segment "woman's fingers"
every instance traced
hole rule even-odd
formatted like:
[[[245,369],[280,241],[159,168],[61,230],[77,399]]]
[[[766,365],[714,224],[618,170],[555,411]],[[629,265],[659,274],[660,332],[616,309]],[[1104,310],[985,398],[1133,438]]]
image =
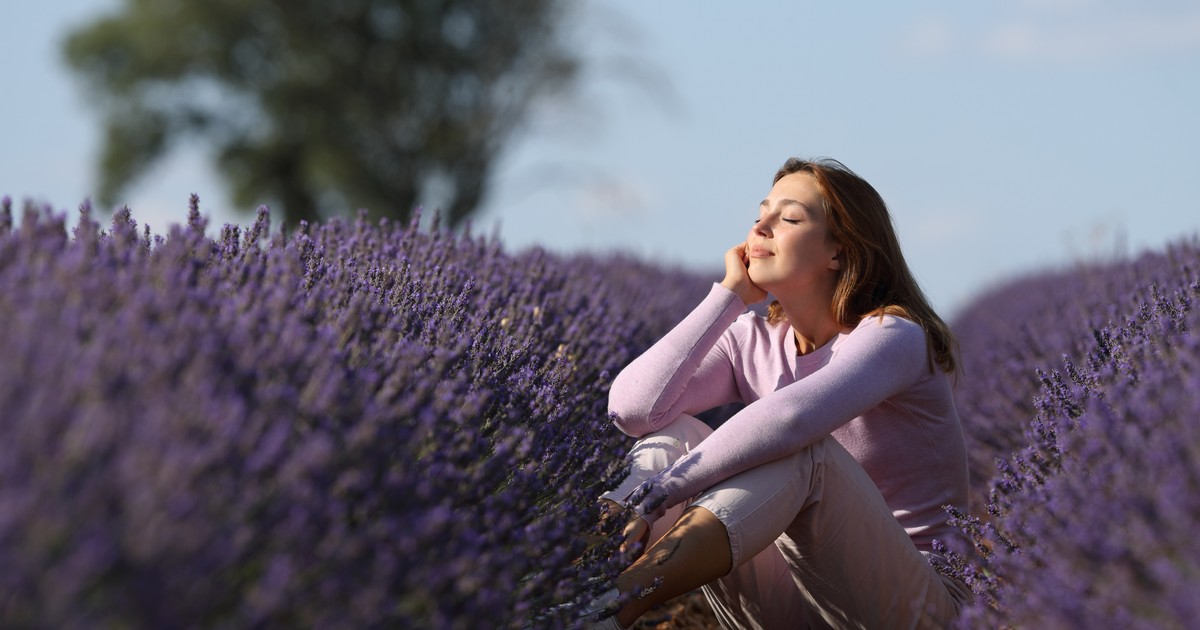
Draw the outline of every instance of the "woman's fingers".
[[[749,258],[747,244],[743,242],[728,250],[725,255],[726,275],[721,284],[736,293],[747,304],[752,304],[764,300],[768,293],[756,285],[750,277],[748,268],[749,264]]]
[[[649,531],[649,526],[643,518],[634,514],[630,520],[625,524],[622,530],[622,541],[619,547],[621,553],[634,553],[634,559],[644,551]],[[628,509],[615,502],[608,499],[599,500],[604,508],[603,521],[631,513]]]
[[[633,552],[639,557],[644,550],[645,546],[645,539],[649,531],[649,527],[645,520],[638,516],[634,516],[626,525],[623,532],[623,542],[620,547],[621,553],[628,553]],[[635,544],[640,544],[640,546],[635,548]]]
[[[744,270],[748,266],[749,260],[747,250],[747,246],[744,242],[734,246],[726,253],[726,263],[735,262],[737,263],[736,267]]]

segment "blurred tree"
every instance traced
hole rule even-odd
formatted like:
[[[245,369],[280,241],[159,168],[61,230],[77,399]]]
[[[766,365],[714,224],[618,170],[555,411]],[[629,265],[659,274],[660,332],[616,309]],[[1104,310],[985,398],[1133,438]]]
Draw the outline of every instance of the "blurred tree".
[[[425,192],[445,199],[442,216],[455,224],[471,213],[484,197],[493,160],[530,111],[531,101],[574,88],[579,60],[559,41],[566,3],[548,0],[125,0],[121,12],[82,27],[67,38],[64,49],[71,68],[85,80],[105,118],[106,135],[101,160],[100,202],[112,206],[123,189],[185,136],[198,136],[211,142],[219,169],[229,183],[234,202],[248,209],[263,202],[279,206],[288,221],[314,220],[366,206],[374,216],[406,217]]]

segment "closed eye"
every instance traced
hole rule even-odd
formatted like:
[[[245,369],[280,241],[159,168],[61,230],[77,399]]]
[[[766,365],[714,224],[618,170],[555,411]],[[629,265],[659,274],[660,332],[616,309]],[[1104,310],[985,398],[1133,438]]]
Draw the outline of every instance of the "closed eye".
[[[795,225],[803,221],[800,219],[793,219],[783,218],[784,222]]]

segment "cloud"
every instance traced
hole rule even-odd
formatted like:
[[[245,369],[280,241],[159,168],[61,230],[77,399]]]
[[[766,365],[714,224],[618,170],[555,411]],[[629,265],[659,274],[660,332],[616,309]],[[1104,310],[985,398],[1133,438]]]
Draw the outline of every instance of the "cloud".
[[[1103,3],[1094,0],[1010,0],[1010,3],[1020,10],[1040,12],[1045,13],[1049,12],[1064,13],[1078,13],[1096,8]]]
[[[1047,59],[1065,61],[1080,61],[1177,54],[1200,51],[1200,13],[1185,16],[1112,16],[1086,21],[1076,19],[1041,23],[1031,19],[1011,21],[993,28],[980,40],[983,53],[996,58],[1015,60],[1032,60]]]
[[[900,50],[917,57],[946,59],[978,57],[1009,62],[1056,62],[1081,63],[1148,57],[1160,57],[1200,52],[1200,10],[1189,10],[1182,13],[1150,12],[1151,5],[1102,6],[1088,0],[1054,0],[1047,3],[1015,0],[994,15],[936,15],[924,15],[910,22],[898,36]]]
[[[644,213],[649,206],[650,192],[646,187],[630,179],[611,176],[598,176],[585,183],[578,191],[578,206],[583,212],[584,216],[590,219],[604,219],[616,217],[632,217]]]

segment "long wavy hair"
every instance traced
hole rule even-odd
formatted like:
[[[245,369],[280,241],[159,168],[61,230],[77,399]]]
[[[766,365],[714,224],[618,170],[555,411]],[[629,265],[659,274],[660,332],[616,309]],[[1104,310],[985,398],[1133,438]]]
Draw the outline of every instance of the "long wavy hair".
[[[855,327],[864,317],[890,315],[906,318],[920,325],[926,333],[930,372],[937,365],[944,373],[956,372],[956,341],[950,329],[934,310],[912,274],[902,254],[889,212],[881,196],[870,184],[837,160],[825,158],[813,160],[789,158],[776,173],[773,183],[788,175],[800,172],[809,173],[816,182],[823,201],[831,238],[842,246],[839,258],[840,264],[831,306],[834,315],[844,327]],[[786,319],[781,306],[776,300],[768,307],[768,319],[774,322]]]

